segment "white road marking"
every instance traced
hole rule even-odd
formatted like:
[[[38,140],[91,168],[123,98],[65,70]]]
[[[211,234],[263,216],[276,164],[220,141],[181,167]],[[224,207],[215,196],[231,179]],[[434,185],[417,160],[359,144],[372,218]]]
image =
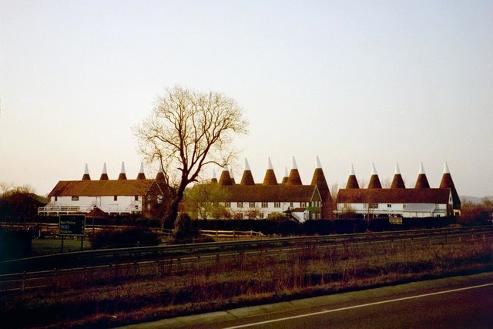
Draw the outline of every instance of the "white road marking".
[[[298,315],[263,321],[228,327],[223,329],[231,329],[246,328],[260,325],[267,324],[289,320],[314,316],[318,315],[331,313],[354,309],[390,303],[415,299],[444,294],[486,287],[493,286],[493,283],[484,284],[471,286],[441,291],[430,293],[411,296],[368,303],[338,308],[336,309],[324,310],[316,312]]]

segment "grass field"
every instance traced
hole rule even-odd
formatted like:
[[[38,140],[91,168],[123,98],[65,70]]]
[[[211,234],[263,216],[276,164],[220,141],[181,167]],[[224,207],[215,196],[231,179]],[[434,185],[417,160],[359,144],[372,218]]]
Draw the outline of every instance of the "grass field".
[[[42,327],[95,326],[104,327],[198,312],[212,311],[227,307],[234,307],[330,293],[350,289],[360,289],[373,286],[420,279],[467,271],[485,270],[493,265],[492,237],[477,237],[471,236],[431,244],[425,240],[415,241],[406,240],[381,243],[361,244],[349,244],[335,248],[309,247],[281,253],[241,254],[234,257],[217,258],[209,262],[200,262],[186,266],[175,263],[156,263],[144,269],[134,268],[122,273],[116,268],[106,270],[82,272],[54,278],[55,286],[47,290],[27,291],[21,294],[0,296],[0,318],[6,323],[15,323],[17,327],[37,326]]]
[[[32,239],[32,256],[36,256],[57,253],[61,252],[61,239],[48,238],[44,239]],[[63,252],[77,251],[81,251],[81,241],[77,239],[65,238],[63,244]],[[86,250],[91,249],[91,245],[89,240],[85,239],[83,243],[83,249]]]

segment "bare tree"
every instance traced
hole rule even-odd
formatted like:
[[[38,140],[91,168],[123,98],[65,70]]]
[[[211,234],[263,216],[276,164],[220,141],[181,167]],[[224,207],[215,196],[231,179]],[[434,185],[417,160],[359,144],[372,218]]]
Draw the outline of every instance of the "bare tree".
[[[189,184],[198,181],[199,175],[203,168],[208,165],[213,164],[224,166],[230,163],[234,155],[231,146],[234,135],[246,133],[248,123],[243,119],[241,110],[234,100],[219,93],[212,92],[202,93],[178,87],[167,90],[165,95],[159,98],[150,117],[143,122],[136,130],[136,134],[141,152],[149,162],[159,162],[165,173],[166,185],[173,191],[169,210],[164,218],[165,222],[174,222],[178,213],[179,205],[183,198],[185,189]]]

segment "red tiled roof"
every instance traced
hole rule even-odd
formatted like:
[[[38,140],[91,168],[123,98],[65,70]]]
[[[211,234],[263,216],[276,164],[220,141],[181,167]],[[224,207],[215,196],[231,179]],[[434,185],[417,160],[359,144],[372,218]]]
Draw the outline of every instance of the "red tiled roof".
[[[229,172],[230,171],[224,170],[221,173],[219,180],[219,184],[222,185],[230,185],[234,184]]]
[[[368,189],[380,189],[382,188],[381,183],[378,176],[379,175],[373,174],[370,179],[370,181],[368,185]]]
[[[395,174],[394,176],[391,184],[391,188],[405,188],[405,185],[401,174]]]
[[[349,175],[346,186],[346,189],[359,189],[359,185],[357,179],[355,175]]]
[[[337,203],[425,203],[448,204],[450,193],[450,189],[434,188],[428,189],[340,189],[337,196]]]
[[[277,179],[275,173],[273,169],[267,169],[263,180],[263,184],[266,185],[276,185],[278,184]]]
[[[287,185],[302,185],[302,183],[300,175],[298,169],[291,169],[288,178]]]
[[[240,184],[245,185],[253,185],[255,184],[253,176],[251,170],[244,170],[241,180]]]
[[[318,199],[319,195],[318,189],[314,186],[306,185],[296,185],[292,186],[288,185],[265,185],[261,184],[251,185],[243,185],[238,184],[234,185],[224,185],[220,187],[225,192],[220,195],[221,200],[216,201],[231,202],[306,202]],[[318,195],[314,197],[314,193],[318,194]]]
[[[450,188],[452,193],[453,203],[454,209],[460,209],[461,207],[461,202],[450,173],[444,173],[441,180],[440,184],[440,188]]]
[[[415,183],[415,188],[430,188],[430,187],[429,183],[425,174],[419,174],[417,178],[416,185]]]
[[[50,193],[48,197],[55,196],[133,196],[137,195],[141,196],[145,195],[155,181],[153,180],[146,179],[144,180],[104,180],[90,181],[86,180],[82,181],[59,181]]]

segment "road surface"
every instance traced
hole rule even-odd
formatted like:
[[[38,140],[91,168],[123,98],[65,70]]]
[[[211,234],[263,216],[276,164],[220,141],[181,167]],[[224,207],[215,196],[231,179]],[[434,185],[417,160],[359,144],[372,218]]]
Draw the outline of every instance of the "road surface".
[[[305,329],[318,328],[340,329],[345,328],[470,328],[493,328],[493,272],[474,275],[426,281],[401,285],[291,301],[267,305],[241,308],[225,311],[169,319],[128,326],[128,328],[142,329],[153,328],[202,328],[206,329],[219,328],[237,329],[244,328],[301,328]]]

